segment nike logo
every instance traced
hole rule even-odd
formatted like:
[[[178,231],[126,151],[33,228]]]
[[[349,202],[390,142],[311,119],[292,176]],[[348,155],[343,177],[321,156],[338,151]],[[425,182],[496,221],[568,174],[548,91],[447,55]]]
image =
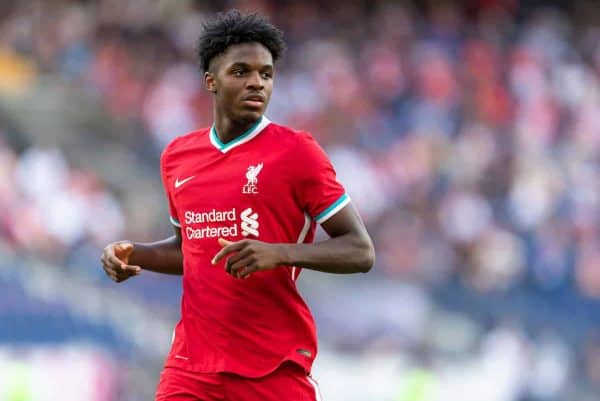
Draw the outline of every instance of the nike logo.
[[[175,189],[179,188],[181,186],[192,179],[196,177],[195,176],[191,176],[189,177],[184,179],[180,181],[179,178],[177,178],[174,184]]]

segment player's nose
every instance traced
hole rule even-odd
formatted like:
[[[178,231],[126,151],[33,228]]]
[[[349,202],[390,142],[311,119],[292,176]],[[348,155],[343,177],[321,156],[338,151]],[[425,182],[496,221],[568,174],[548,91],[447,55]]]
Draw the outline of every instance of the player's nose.
[[[247,88],[249,89],[258,90],[262,90],[264,87],[264,82],[260,72],[257,71],[250,73],[247,82]]]

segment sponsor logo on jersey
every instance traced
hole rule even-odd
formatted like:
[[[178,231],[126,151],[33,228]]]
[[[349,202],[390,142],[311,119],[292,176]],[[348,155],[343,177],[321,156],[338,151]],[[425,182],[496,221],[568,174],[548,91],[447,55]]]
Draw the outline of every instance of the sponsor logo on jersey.
[[[189,210],[184,212],[185,234],[188,240],[209,238],[230,237],[237,237],[239,232],[245,237],[251,235],[257,237],[259,236],[259,230],[258,213],[254,212],[251,208],[247,208],[238,214],[236,207],[228,210],[219,210],[215,209],[204,211],[195,211]]]
[[[245,175],[247,179],[247,183],[243,186],[242,191],[243,194],[257,194],[258,192],[257,183],[258,185],[258,176],[263,167],[263,163],[262,162],[254,166],[250,165],[247,169],[246,175]]]
[[[258,213],[254,212],[250,207],[241,212],[240,216],[242,220],[241,224],[242,234],[244,236],[253,235],[257,237],[259,234],[258,229],[259,225],[258,220]]]
[[[229,210],[218,210],[214,209],[207,211],[185,211],[184,216],[186,237],[191,240],[196,239],[238,236],[238,229],[236,207]]]

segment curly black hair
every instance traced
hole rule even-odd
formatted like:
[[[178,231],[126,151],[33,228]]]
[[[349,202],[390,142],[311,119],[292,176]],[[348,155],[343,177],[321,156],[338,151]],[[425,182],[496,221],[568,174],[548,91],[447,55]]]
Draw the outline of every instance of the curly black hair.
[[[243,14],[239,11],[234,9],[226,12],[217,14],[216,18],[203,24],[203,31],[198,41],[198,48],[197,52],[200,64],[204,71],[208,71],[212,59],[217,56],[225,52],[228,47],[234,45],[243,43],[256,42],[260,43],[268,49],[273,57],[273,61],[277,61],[283,54],[285,50],[285,45],[282,31],[271,24],[267,18],[257,13]]]

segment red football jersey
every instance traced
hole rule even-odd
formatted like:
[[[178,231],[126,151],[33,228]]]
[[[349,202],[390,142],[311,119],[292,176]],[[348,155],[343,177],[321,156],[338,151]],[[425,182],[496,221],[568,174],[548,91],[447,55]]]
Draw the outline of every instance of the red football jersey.
[[[203,372],[230,372],[249,377],[259,377],[273,371],[285,360],[295,361],[309,373],[317,351],[315,326],[311,313],[297,290],[295,282],[300,272],[299,268],[282,266],[266,271],[253,273],[248,279],[236,279],[224,271],[224,260],[213,266],[210,261],[221,248],[217,241],[219,237],[232,241],[249,238],[271,243],[308,243],[313,241],[316,223],[322,223],[343,208],[351,200],[335,177],[335,172],[327,156],[310,134],[297,131],[272,123],[264,115],[243,135],[225,144],[221,143],[214,128],[200,130],[175,139],[165,149],[161,158],[161,172],[169,203],[172,223],[182,229],[184,265],[182,305],[182,317],[175,329],[172,348],[165,365]]]

